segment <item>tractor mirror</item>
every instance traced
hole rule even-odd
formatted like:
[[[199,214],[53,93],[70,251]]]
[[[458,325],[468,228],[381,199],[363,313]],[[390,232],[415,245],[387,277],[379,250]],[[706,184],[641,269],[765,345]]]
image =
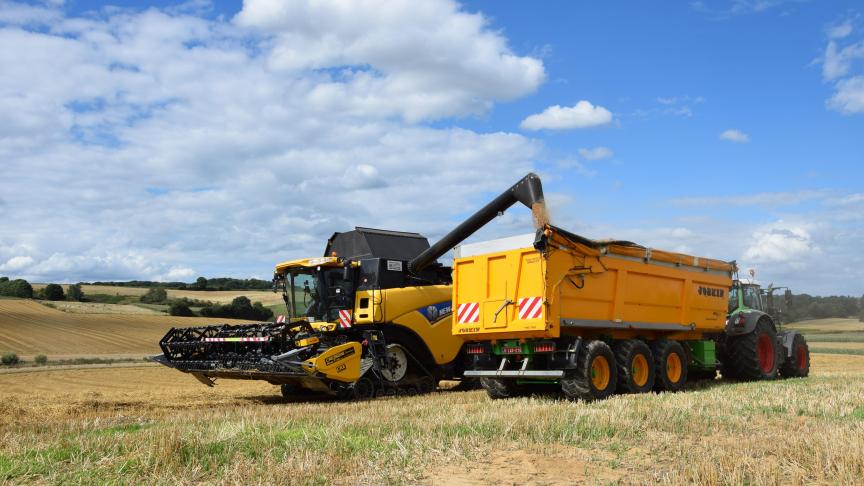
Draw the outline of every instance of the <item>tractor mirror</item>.
[[[792,293],[791,290],[787,289],[784,293],[784,299],[787,304],[788,305],[791,301],[792,297]]]

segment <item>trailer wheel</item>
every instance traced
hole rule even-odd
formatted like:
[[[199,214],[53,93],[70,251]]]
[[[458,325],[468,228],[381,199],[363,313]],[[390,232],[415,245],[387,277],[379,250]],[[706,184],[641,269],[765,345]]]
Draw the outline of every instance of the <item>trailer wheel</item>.
[[[634,339],[616,342],[613,347],[617,366],[618,393],[645,393],[652,389],[655,379],[655,372],[653,362],[653,357],[649,348],[643,341]]]
[[[728,342],[728,363],[724,363],[725,367],[731,367],[732,375],[741,380],[765,380],[776,379],[778,372],[778,361],[776,332],[768,319],[760,319],[751,333],[731,338]]]
[[[486,391],[490,399],[503,399],[518,396],[518,391],[515,380],[511,380],[496,378],[484,378],[479,378],[482,386]]]
[[[665,339],[660,339],[653,342],[651,347],[653,352],[655,372],[656,373],[654,387],[655,391],[665,391],[676,392],[682,390],[687,380],[687,375],[688,371],[686,354],[682,345],[677,341]]]
[[[781,376],[785,378],[798,377],[805,377],[809,375],[810,361],[809,347],[804,336],[797,333],[793,339],[791,356],[783,363],[780,369]]]
[[[608,345],[604,341],[595,340],[587,343],[581,352],[578,365],[576,370],[565,375],[560,381],[562,391],[567,398],[588,401],[603,399],[607,398],[615,391],[617,384],[616,362],[614,354]]]

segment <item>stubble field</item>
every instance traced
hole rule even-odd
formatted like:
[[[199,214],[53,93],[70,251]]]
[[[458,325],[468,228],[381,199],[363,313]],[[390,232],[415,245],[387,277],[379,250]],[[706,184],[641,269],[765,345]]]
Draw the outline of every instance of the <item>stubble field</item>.
[[[190,376],[152,364],[127,364],[120,366],[6,369],[0,372],[0,483],[233,484],[411,483],[453,485],[460,484],[685,483],[720,484],[850,484],[864,478],[864,355],[814,354],[811,378],[758,383],[696,382],[684,393],[617,396],[597,403],[569,402],[554,396],[538,396],[491,402],[482,391],[443,391],[423,397],[394,397],[354,403],[282,400],[276,387],[262,382],[220,381],[215,388],[206,388]],[[0,300],[0,350],[75,354],[104,354],[105,349],[144,354],[155,351],[157,341],[167,327],[203,322],[198,318],[65,313],[25,301]],[[829,326],[833,336],[859,332],[849,320]]]

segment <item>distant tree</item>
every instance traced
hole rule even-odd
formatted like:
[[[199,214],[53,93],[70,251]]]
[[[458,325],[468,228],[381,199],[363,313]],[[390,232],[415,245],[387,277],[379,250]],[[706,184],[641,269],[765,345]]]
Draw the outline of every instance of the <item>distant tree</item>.
[[[208,282],[207,279],[202,276],[203,277],[198,277],[196,280],[195,288],[198,290],[206,290]]]
[[[266,321],[273,317],[273,312],[269,309],[265,308],[260,302],[255,302],[254,306],[246,296],[239,296],[232,300],[231,304],[225,305],[213,305],[205,307],[201,310],[200,314],[205,317],[219,317],[260,321]]]
[[[73,284],[68,287],[67,294],[67,299],[71,301],[79,301],[79,302],[84,300],[84,294],[80,284]]]
[[[150,288],[145,294],[140,297],[140,301],[144,303],[157,304],[164,303],[167,299],[167,291],[163,288]]]
[[[0,277],[0,283],[7,282],[9,281],[9,278],[4,276],[5,277]]]
[[[20,360],[17,354],[13,353],[5,353],[0,357],[0,361],[3,365],[7,365],[9,366],[19,364]]]
[[[38,364],[43,365],[47,363],[47,356],[43,354],[39,354],[41,355],[36,355],[34,358],[34,362]]]
[[[25,298],[33,298],[33,290],[31,285],[25,280],[22,279],[0,281],[0,295],[7,296]]]
[[[54,301],[64,300],[65,298],[64,292],[62,286],[52,283],[45,286],[43,291],[44,299]]]
[[[195,315],[194,313],[186,303],[182,301],[178,301],[171,304],[169,311],[170,315],[175,316],[190,317]]]

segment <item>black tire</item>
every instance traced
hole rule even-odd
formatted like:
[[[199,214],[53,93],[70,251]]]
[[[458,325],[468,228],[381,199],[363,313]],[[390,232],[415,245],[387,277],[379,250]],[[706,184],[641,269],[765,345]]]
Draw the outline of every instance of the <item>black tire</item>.
[[[484,378],[479,379],[482,386],[486,391],[490,399],[502,399],[514,397],[519,395],[515,380],[502,379],[498,378]]]
[[[728,346],[727,339],[718,341],[716,350],[719,363],[718,371],[723,379],[729,379],[734,380],[738,378],[735,375],[734,370],[730,364],[730,357],[728,352],[726,351]]]
[[[769,320],[763,318],[758,321],[752,333],[733,337],[728,340],[726,350],[728,362],[723,364],[730,369],[735,379],[744,381],[769,380],[777,378],[780,358],[777,347],[777,337],[775,329]]]
[[[783,378],[806,377],[809,375],[810,365],[810,358],[809,347],[804,336],[800,334],[796,334],[792,343],[792,352],[790,357],[784,361],[780,368],[780,374]]]
[[[367,376],[363,376],[351,385],[352,394],[351,398],[358,400],[366,400],[374,398],[376,395],[376,386],[374,381]]]
[[[580,349],[577,369],[566,373],[560,381],[561,389],[566,397],[572,400],[594,401],[607,398],[615,392],[617,384],[617,369],[615,357],[609,346],[603,341],[595,340],[589,342]],[[605,379],[603,379],[604,372],[598,373],[597,368],[606,367],[605,374]],[[600,379],[595,379],[598,375]]]
[[[663,391],[676,392],[682,390],[687,380],[688,364],[687,359],[687,355],[682,345],[677,341],[665,339],[660,339],[652,343],[651,348],[654,358],[655,375],[654,388],[657,391]]]
[[[315,394],[315,392],[299,385],[293,384],[284,384],[280,386],[280,390],[283,397],[287,399],[298,398],[302,398],[311,396]]]
[[[646,343],[640,340],[633,339],[616,342],[613,347],[617,370],[617,392],[622,393],[645,393],[653,389],[655,378],[655,370],[653,356],[650,349]]]

